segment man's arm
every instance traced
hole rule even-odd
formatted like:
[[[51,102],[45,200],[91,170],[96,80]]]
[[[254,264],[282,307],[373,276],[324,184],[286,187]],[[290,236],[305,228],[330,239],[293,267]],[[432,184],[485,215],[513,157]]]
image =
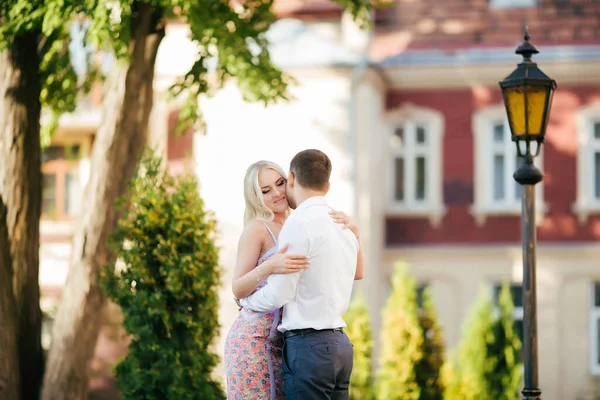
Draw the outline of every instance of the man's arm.
[[[258,312],[268,312],[280,308],[295,297],[299,280],[303,273],[303,269],[301,271],[289,274],[273,274],[269,276],[267,285],[246,298],[239,300],[242,306]],[[280,233],[278,240],[279,247],[289,243],[288,253],[301,254],[308,255],[309,245],[309,238],[306,229],[302,223],[293,219],[289,219],[284,225]]]

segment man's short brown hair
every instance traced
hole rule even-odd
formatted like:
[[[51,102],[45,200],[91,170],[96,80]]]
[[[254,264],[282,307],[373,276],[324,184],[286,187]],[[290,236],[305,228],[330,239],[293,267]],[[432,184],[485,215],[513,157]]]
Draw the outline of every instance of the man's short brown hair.
[[[295,179],[299,185],[307,189],[320,190],[326,190],[329,182],[332,168],[331,162],[328,156],[320,150],[312,149],[299,152],[292,160],[290,164],[290,172],[294,173]]]

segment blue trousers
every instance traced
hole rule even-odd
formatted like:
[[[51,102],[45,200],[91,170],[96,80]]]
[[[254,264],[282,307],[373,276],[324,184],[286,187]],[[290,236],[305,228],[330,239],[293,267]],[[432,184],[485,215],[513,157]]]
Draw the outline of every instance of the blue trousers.
[[[285,339],[283,349],[283,372],[286,400],[347,400],[351,374],[353,366],[353,346],[348,337],[343,331],[324,330],[290,337]]]

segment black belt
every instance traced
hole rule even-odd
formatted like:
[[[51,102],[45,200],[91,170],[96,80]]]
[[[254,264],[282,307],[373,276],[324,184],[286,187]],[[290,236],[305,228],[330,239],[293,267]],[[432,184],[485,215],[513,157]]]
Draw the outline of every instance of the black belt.
[[[325,332],[329,331],[334,332],[343,332],[343,328],[339,328],[325,329],[319,330],[311,328],[305,328],[307,329],[302,329],[288,330],[283,333],[284,338],[289,338],[300,335],[304,335],[314,333],[321,332]]]

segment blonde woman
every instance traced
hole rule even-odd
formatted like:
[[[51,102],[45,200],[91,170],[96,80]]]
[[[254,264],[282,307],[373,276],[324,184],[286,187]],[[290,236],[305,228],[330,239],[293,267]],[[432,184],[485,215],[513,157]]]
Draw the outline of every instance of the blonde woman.
[[[278,249],[277,237],[290,211],[286,195],[286,174],[278,164],[267,161],[260,161],[251,165],[247,170],[244,182],[245,212],[244,218],[245,226],[239,241],[237,260],[232,284],[233,294],[237,300],[246,297],[267,284],[266,279],[270,274],[284,274],[297,272],[307,267],[310,262],[305,255],[295,254],[285,254],[288,245]],[[227,379],[227,396],[229,400],[240,400],[245,399],[260,400],[264,399],[275,400],[285,399],[281,365],[281,336],[277,329],[280,322],[282,309],[261,313],[242,308],[226,339],[224,361]],[[355,222],[341,212],[333,211],[330,213],[336,222],[342,223],[358,237],[358,230]],[[362,252],[357,267],[356,279],[362,279],[363,271]]]

